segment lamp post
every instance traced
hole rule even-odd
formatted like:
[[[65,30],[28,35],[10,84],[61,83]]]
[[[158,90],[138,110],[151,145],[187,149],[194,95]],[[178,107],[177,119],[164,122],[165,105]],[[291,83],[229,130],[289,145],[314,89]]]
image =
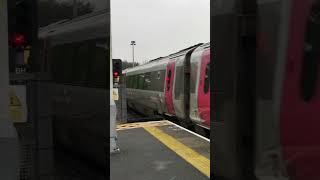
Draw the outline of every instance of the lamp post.
[[[133,68],[134,66],[134,47],[136,44],[136,42],[135,41],[131,41],[131,44],[129,45],[132,45],[132,49],[133,57]]]

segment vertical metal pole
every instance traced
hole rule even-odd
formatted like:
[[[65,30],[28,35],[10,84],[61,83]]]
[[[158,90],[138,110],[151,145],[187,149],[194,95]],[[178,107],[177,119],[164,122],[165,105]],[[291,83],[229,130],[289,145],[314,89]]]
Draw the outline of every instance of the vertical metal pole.
[[[0,43],[0,179],[5,180],[18,179],[19,175],[19,148],[18,139],[17,135],[16,130],[12,122],[9,118],[9,71],[8,38],[8,19],[7,0],[0,0],[0,37],[2,37]]]
[[[119,151],[119,149],[117,145],[117,137],[116,126],[116,122],[117,110],[116,105],[113,99],[113,88],[112,67],[112,58],[110,61],[110,97],[110,153],[114,153]]]
[[[133,50],[133,68],[134,66],[134,44],[132,44]]]
[[[110,24],[110,41],[109,45],[110,57],[110,75],[109,73],[110,79],[110,153],[116,153],[120,151],[120,150],[117,144],[117,139],[116,122],[117,110],[115,102],[113,99],[113,72],[112,52],[112,48],[111,23]],[[110,18],[111,20],[111,15]]]
[[[134,45],[136,45],[135,41],[131,41],[131,44],[129,45],[132,45],[132,49],[133,57],[133,68],[134,66]]]

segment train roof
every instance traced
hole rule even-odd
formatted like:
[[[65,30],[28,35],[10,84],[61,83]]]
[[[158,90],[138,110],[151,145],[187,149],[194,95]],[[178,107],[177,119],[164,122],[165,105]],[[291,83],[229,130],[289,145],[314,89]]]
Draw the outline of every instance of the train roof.
[[[96,26],[99,24],[107,24],[108,22],[108,18],[102,18],[105,16],[110,16],[110,13],[104,10],[100,11],[88,14],[72,19],[64,19],[57,22],[55,22],[44,27],[39,28],[38,38],[44,38],[54,36],[60,34],[69,33],[75,30],[85,27]]]
[[[125,68],[125,73],[128,73],[138,71],[144,69],[146,69],[154,67],[165,63],[169,61],[169,58],[167,57],[161,57],[163,58],[156,60],[158,61],[153,61],[149,63],[148,63],[138,66],[126,69]]]
[[[189,51],[198,48],[196,47],[205,46],[203,45],[207,46],[211,44],[209,43],[198,43],[198,44],[191,46],[187,48],[181,50],[177,52],[170,54],[167,56],[161,57],[151,60],[147,63],[135,67],[129,68],[124,70],[124,73],[137,71],[143,69],[147,68],[151,68],[153,66],[159,65],[165,63],[166,63],[171,59],[179,56],[184,55],[189,52]]]
[[[201,47],[210,47],[210,42],[206,43],[205,43],[200,46]]]

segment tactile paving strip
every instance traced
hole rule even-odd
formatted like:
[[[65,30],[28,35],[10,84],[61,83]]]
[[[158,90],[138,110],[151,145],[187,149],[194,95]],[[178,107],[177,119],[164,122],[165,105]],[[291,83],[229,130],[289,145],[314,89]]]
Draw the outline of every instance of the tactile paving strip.
[[[160,121],[151,121],[147,122],[131,123],[117,125],[117,130],[122,130],[138,128],[149,127],[155,126],[159,126],[172,125],[173,123],[167,120],[164,120]]]

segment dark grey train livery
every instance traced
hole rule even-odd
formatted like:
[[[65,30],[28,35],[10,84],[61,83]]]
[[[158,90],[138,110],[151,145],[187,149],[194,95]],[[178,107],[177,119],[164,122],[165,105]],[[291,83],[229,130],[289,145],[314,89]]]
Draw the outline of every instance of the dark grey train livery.
[[[103,2],[105,9],[94,11],[78,17],[65,19],[48,25],[39,29],[41,69],[48,74],[50,80],[49,84],[50,92],[48,99],[51,104],[54,126],[55,138],[55,142],[72,151],[80,154],[84,157],[88,159],[96,162],[103,167],[106,165],[106,157],[109,153],[108,147],[109,147],[108,141],[109,135],[106,130],[109,122],[108,108],[110,107],[108,98],[110,94],[109,87],[109,78],[111,74],[107,74],[111,62],[110,51],[110,13],[107,9],[106,3]],[[98,1],[93,1],[91,5],[99,5]]]

